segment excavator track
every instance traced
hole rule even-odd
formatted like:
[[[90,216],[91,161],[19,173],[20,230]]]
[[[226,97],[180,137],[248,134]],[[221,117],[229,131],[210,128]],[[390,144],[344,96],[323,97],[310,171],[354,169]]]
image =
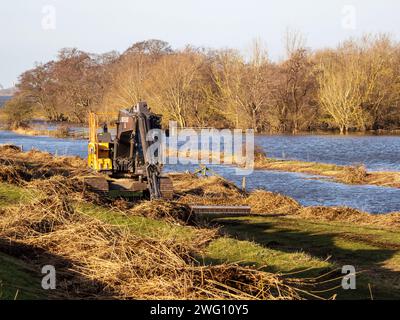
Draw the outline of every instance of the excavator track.
[[[95,176],[93,177],[86,177],[84,180],[85,186],[91,191],[103,196],[114,198],[117,197],[127,197],[129,198],[140,197],[147,193],[148,187],[146,183],[140,183],[134,180],[130,179],[108,179],[104,177]],[[161,198],[165,200],[169,200],[173,199],[174,192],[173,187],[172,180],[167,176],[163,176],[159,178],[160,180],[160,188]]]

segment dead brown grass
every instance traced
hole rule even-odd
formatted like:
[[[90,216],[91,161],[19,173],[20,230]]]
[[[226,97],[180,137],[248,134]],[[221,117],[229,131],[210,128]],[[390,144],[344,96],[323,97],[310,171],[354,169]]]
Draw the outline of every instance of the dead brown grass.
[[[162,219],[168,221],[175,222],[176,220],[180,220],[188,223],[192,221],[192,216],[191,212],[190,207],[184,204],[176,202],[169,202],[162,200],[154,200],[152,201],[145,201],[133,207],[128,213],[131,214],[148,217],[155,219]]]
[[[186,204],[219,205],[250,205],[252,212],[262,214],[289,214],[294,212],[301,207],[294,199],[280,194],[261,190],[257,190],[250,193],[244,192],[235,185],[219,177],[198,177],[187,174],[176,174],[172,176],[174,184],[174,188],[180,196],[178,201]]]
[[[21,152],[16,146],[0,146],[0,181],[6,181],[12,183],[20,184],[28,181],[32,181],[38,179],[46,179],[53,176],[78,177],[88,173],[86,166],[86,161],[77,157],[53,157],[51,154],[35,150],[32,150],[28,152]]]
[[[36,265],[49,264],[49,260],[60,269],[58,273],[60,285],[56,297],[83,298],[159,299],[300,299],[304,294],[300,291],[304,284],[294,280],[289,280],[274,274],[232,264],[225,264],[214,266],[203,266],[193,257],[200,256],[201,250],[196,243],[179,243],[135,236],[128,229],[109,225],[90,217],[85,216],[74,210],[71,199],[57,193],[50,197],[44,197],[31,204],[4,209],[0,217],[0,237],[6,242],[14,245],[44,251],[47,255],[36,255]]]
[[[246,199],[245,203],[251,206],[252,212],[262,214],[291,214],[297,211],[301,207],[298,202],[291,198],[280,194],[275,193],[262,190],[256,190],[249,195]]]
[[[246,193],[241,191],[236,185],[220,177],[215,176],[205,177],[199,177],[189,174],[175,174],[170,177],[173,178],[174,190],[178,197],[180,203],[190,204],[213,205],[239,205],[244,203],[246,195]]]
[[[69,137],[71,136],[69,128],[67,125],[63,125],[58,127],[54,130],[51,130],[43,128],[33,128],[28,126],[26,127],[19,127],[11,130],[14,132],[18,134],[32,136],[47,136],[59,138],[64,138]]]
[[[327,221],[333,221],[342,222],[353,223],[383,227],[396,228],[396,229],[400,227],[400,213],[395,213],[378,215],[376,214],[371,214],[354,209],[350,208],[338,207],[304,207],[296,212],[296,217],[298,218],[314,220]]]
[[[255,156],[255,169],[260,170],[272,170],[290,172],[295,172],[323,176],[331,178],[338,182],[349,184],[368,184],[389,187],[400,188],[400,172],[368,172],[364,165],[342,166],[338,165],[321,163],[292,160],[279,160],[268,158],[265,153],[259,152]]]
[[[353,184],[362,184],[366,182],[368,174],[365,166],[361,164],[360,165],[350,166],[348,166],[344,167],[343,172],[340,179],[344,182],[346,183]]]

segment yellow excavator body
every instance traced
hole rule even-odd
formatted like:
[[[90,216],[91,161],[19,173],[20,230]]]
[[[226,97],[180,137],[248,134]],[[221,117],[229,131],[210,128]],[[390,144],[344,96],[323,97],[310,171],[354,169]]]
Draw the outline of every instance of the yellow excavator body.
[[[92,190],[110,198],[122,197],[127,198],[173,199],[174,194],[172,181],[169,176],[162,174],[162,163],[149,158],[146,152],[153,142],[147,140],[147,135],[151,129],[161,129],[160,116],[152,114],[145,103],[140,103],[134,108],[119,111],[118,115],[89,113],[89,122],[88,165],[96,174],[85,178],[85,184]],[[211,214],[250,214],[250,206],[205,206],[191,205],[192,213],[204,215]],[[99,118],[116,120],[116,134],[114,139],[108,131],[108,127],[104,123],[102,133],[99,124]]]
[[[110,143],[89,142],[88,147],[88,164],[90,168],[96,171],[108,171],[112,170],[112,160],[110,157]]]

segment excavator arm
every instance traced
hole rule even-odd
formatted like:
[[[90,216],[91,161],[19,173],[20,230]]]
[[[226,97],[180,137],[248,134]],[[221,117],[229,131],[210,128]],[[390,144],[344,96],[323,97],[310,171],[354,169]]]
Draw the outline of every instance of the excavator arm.
[[[150,145],[147,139],[149,130],[148,123],[147,119],[142,115],[140,114],[137,118],[140,137],[145,163],[148,182],[149,186],[150,198],[153,199],[158,199],[162,197],[160,186],[160,178],[161,174],[159,164],[153,163],[152,157],[150,157],[149,153],[149,149]]]

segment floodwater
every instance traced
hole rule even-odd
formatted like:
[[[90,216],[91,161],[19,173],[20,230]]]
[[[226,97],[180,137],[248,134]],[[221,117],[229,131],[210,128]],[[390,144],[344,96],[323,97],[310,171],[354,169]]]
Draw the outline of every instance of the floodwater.
[[[32,136],[20,135],[10,131],[0,131],[0,144],[13,144],[17,146],[22,147],[25,152],[34,148],[39,150],[48,152],[57,155],[74,155],[85,158],[87,157],[87,140],[66,139],[62,139],[44,136]]]
[[[351,136],[347,137],[329,136],[313,136],[256,136],[256,143],[265,148],[269,156],[340,164],[364,163],[371,170],[400,170],[400,137],[392,136]],[[373,213],[384,213],[396,211],[400,211],[400,189],[361,185],[347,185],[333,182],[328,179],[317,176],[295,173],[258,170],[246,177],[247,190],[263,189],[284,194],[294,198],[303,205],[308,206],[320,205],[327,206],[347,206]],[[87,153],[87,140],[61,139],[46,137],[33,137],[20,135],[7,131],[0,131],[0,144],[14,144],[28,150],[35,148],[59,155],[71,155],[86,157]],[[240,186],[243,176],[237,168],[219,165],[211,165],[212,170]],[[177,171],[194,171],[198,165],[165,165],[166,172]]]
[[[255,144],[260,146],[266,152],[268,156],[273,158],[290,159],[345,165],[364,164],[371,171],[400,171],[400,136],[381,136],[355,135],[349,136],[327,135],[301,135],[299,136],[255,136]]]

